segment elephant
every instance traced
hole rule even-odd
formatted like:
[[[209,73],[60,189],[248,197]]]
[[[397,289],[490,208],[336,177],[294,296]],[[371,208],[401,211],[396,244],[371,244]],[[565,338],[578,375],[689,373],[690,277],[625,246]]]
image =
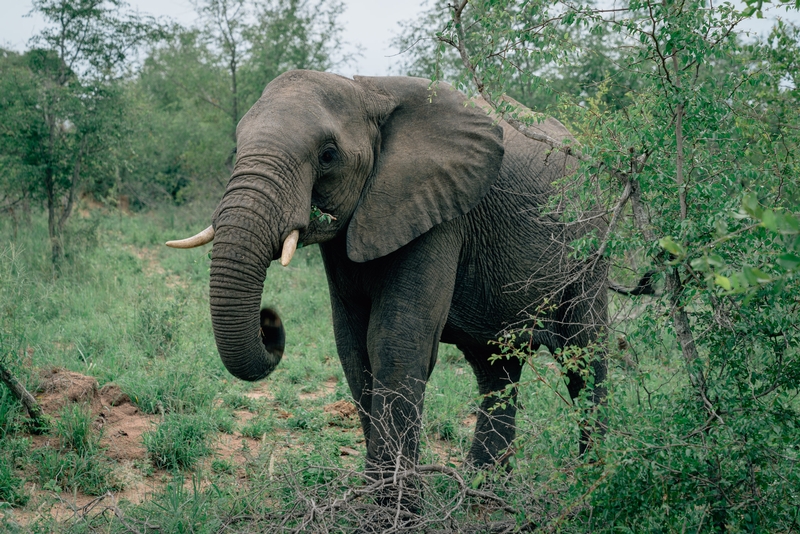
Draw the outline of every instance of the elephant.
[[[193,238],[168,244],[187,248],[213,242],[210,276],[210,306],[215,342],[224,365],[235,377],[252,382],[268,376],[280,362],[284,347],[284,328],[274,310],[259,310],[268,265],[277,258],[286,266],[298,245],[319,244],[328,284],[337,352],[359,414],[367,449],[366,465],[368,473],[385,473],[399,466],[413,467],[418,461],[421,414],[426,384],[435,366],[439,342],[455,344],[472,367],[482,399],[467,464],[488,468],[504,461],[515,438],[516,390],[524,363],[518,358],[493,358],[499,337],[534,319],[538,326],[518,331],[513,342],[556,349],[601,345],[607,314],[607,264],[600,257],[591,262],[575,258],[569,243],[605,228],[603,213],[582,223],[563,223],[556,210],[543,209],[556,190],[552,184],[573,173],[577,163],[567,152],[530,139],[488,113],[484,102],[472,100],[446,83],[404,76],[348,78],[329,73],[295,70],[276,77],[238,124],[236,160],[228,186],[214,213],[211,226]],[[606,364],[601,354],[582,369],[567,370],[567,389],[574,400],[589,382],[589,398],[596,404],[603,402]],[[572,138],[564,126],[553,118],[537,125],[542,133],[559,140]],[[579,449],[582,454],[590,441],[589,428],[582,428]]]

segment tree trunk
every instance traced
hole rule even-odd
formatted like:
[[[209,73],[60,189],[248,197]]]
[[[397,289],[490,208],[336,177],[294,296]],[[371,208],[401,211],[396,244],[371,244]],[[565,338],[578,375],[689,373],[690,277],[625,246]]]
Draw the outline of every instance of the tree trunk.
[[[0,379],[9,389],[12,393],[21,403],[28,413],[34,424],[34,431],[37,433],[43,433],[48,430],[49,424],[46,416],[35,399],[27,390],[5,366],[0,360]]]
[[[48,214],[48,233],[51,246],[51,260],[54,267],[58,267],[63,254],[63,250],[61,244],[61,236],[58,230],[59,229],[58,218],[56,214],[56,207],[57,199],[55,193],[55,188],[53,172],[53,168],[49,167],[45,170],[45,184]]]

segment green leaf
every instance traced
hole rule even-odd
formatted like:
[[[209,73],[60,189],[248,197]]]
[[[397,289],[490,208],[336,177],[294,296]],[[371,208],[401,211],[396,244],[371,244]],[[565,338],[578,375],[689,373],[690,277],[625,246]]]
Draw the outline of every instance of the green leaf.
[[[683,248],[677,243],[673,240],[671,236],[667,236],[660,239],[658,243],[661,247],[675,256],[680,257],[685,256],[685,252]]]
[[[778,229],[780,233],[788,235],[792,235],[800,233],[800,223],[794,215],[790,213],[783,213],[777,220]]]
[[[695,259],[691,261],[691,266],[695,269],[704,272],[711,269],[718,269],[724,267],[726,264],[722,257],[717,254],[710,254],[710,255]]]
[[[762,271],[757,268],[751,267],[744,267],[742,271],[749,284],[754,285],[758,285],[767,283],[773,280],[771,277]]]
[[[731,280],[727,277],[717,274],[715,276],[715,284],[721,287],[727,291],[731,291],[732,287]]]
[[[742,207],[747,214],[756,219],[761,220],[763,216],[763,210],[761,207],[755,194],[749,193],[744,196],[742,203]]]
[[[800,264],[800,257],[794,254],[790,253],[786,253],[781,255],[777,258],[777,263],[782,267],[788,270],[796,270]]]
[[[762,223],[765,227],[771,231],[776,232],[778,231],[778,227],[777,222],[776,215],[772,209],[768,209],[763,212]]]

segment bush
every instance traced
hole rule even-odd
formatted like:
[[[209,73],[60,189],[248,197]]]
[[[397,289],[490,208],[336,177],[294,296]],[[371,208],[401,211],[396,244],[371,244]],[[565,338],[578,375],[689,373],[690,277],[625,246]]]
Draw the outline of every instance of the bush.
[[[17,476],[16,470],[16,466],[29,446],[29,440],[16,440],[8,438],[4,438],[0,443],[0,501],[9,503],[13,506],[21,506],[25,504],[29,497],[24,491],[23,485],[24,481],[21,477]]]
[[[275,427],[275,422],[272,418],[264,417],[256,417],[247,422],[241,429],[241,435],[254,439],[261,439],[264,435],[272,432]]]
[[[118,491],[124,488],[123,484],[114,476],[112,465],[109,460],[98,454],[87,454],[81,455],[71,450],[62,453],[49,447],[35,450],[32,456],[32,463],[35,467],[38,477],[38,481],[44,489],[55,491],[62,489],[70,491],[79,490],[88,495],[101,495],[109,491]]]
[[[62,448],[74,451],[80,456],[95,454],[99,447],[99,442],[101,437],[100,432],[95,432],[93,428],[94,419],[89,406],[73,404],[63,408],[57,421],[55,430]]]
[[[141,290],[138,296],[135,310],[136,322],[135,340],[147,357],[165,356],[169,355],[174,347],[177,337],[177,330],[179,323],[179,313],[183,303],[179,298],[169,300],[160,295],[154,296],[146,290]]]
[[[191,468],[199,458],[209,454],[208,437],[213,427],[205,420],[198,415],[176,414],[167,414],[156,429],[143,435],[143,441],[151,460],[156,467],[170,470]]]

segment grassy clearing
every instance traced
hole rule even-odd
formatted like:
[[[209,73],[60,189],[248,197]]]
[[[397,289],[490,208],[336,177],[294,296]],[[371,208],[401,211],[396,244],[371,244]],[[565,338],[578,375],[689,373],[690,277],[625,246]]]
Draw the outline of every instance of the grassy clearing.
[[[350,397],[334,348],[327,289],[317,248],[300,249],[290,268],[270,268],[263,300],[281,313],[287,330],[287,352],[279,369],[263,384],[248,384],[234,380],[223,368],[216,353],[207,308],[208,249],[178,252],[162,246],[163,241],[192,232],[206,223],[210,209],[199,207],[133,216],[95,210],[75,221],[67,238],[68,259],[57,276],[49,265],[46,231],[38,215],[20,228],[16,241],[4,245],[0,289],[3,293],[3,353],[31,391],[41,382],[40,370],[56,367],[94,377],[100,386],[115,382],[142,414],[152,414],[153,424],[140,438],[147,457],[135,467],[156,492],[145,504],[124,508],[133,517],[146,517],[149,510],[170,511],[189,521],[189,510],[176,509],[179,498],[201,499],[208,513],[219,513],[242,497],[231,496],[229,485],[274,484],[288,473],[296,473],[295,488],[283,487],[276,498],[290,502],[302,488],[317,488],[336,479],[340,469],[362,467],[364,450],[357,419],[324,412],[324,406]],[[54,446],[39,447],[26,440],[23,416],[4,390],[0,402],[0,431],[4,432],[3,468],[0,472],[0,499],[15,505],[41,506],[51,494],[79,491],[90,496],[123,489],[124,483],[113,475],[121,466],[108,458],[89,408],[75,403],[55,414]],[[440,362],[427,391],[423,461],[461,463],[471,439],[470,420],[478,403],[472,373],[455,348],[443,345]],[[552,403],[535,401],[535,391],[526,391],[525,402],[552,411]],[[46,514],[35,521],[56,529]],[[16,512],[10,510],[3,520],[13,526]],[[251,498],[240,506],[264,507]],[[234,445],[221,447],[225,434]],[[187,525],[207,524],[194,517]],[[198,487],[186,486],[193,479]]]
[[[32,392],[43,382],[42,371],[57,368],[94,377],[99,385],[115,384],[131,403],[119,402],[147,424],[135,438],[139,455],[124,456],[117,447],[120,431],[133,435],[134,425],[107,430],[96,404],[70,403],[55,411],[52,434],[32,440],[20,409],[4,388],[0,388],[0,491],[0,528],[12,532],[126,532],[158,528],[161,532],[278,531],[282,528],[329,532],[386,527],[382,520],[369,515],[373,490],[362,475],[364,447],[357,419],[330,407],[350,397],[334,347],[326,282],[317,248],[300,249],[290,268],[270,268],[262,301],[281,312],[287,331],[287,353],[272,377],[256,385],[237,381],[225,372],[215,350],[208,311],[208,248],[186,252],[167,249],[161,243],[205,227],[211,208],[199,206],[138,215],[93,210],[72,226],[65,245],[70,255],[57,277],[50,268],[46,229],[38,215],[20,227],[17,240],[0,245],[0,347],[4,360]],[[609,435],[591,464],[576,460],[579,413],[561,399],[568,396],[558,366],[548,353],[533,353],[520,390],[519,437],[512,475],[455,471],[467,454],[479,400],[472,372],[455,347],[443,345],[426,393],[421,462],[438,466],[422,473],[416,483],[424,488],[423,524],[413,527],[456,530],[480,523],[496,529],[537,524],[559,531],[581,532],[603,528],[600,505],[588,506],[597,495],[614,504],[623,493],[627,507],[639,494],[661,490],[621,454],[648,447],[675,429],[686,400],[685,388],[676,377],[682,368],[669,338],[635,355],[635,369],[626,353],[613,351],[609,380]],[[669,518],[667,512],[644,511],[626,523],[648,530]],[[81,509],[66,520],[52,515],[65,502]],[[636,323],[621,322],[630,343],[637,343]],[[653,462],[667,462],[677,449],[665,449]],[[664,491],[669,501],[679,503],[681,493]],[[780,487],[782,503],[792,499],[791,491]],[[703,526],[702,511],[697,511],[694,526]]]

